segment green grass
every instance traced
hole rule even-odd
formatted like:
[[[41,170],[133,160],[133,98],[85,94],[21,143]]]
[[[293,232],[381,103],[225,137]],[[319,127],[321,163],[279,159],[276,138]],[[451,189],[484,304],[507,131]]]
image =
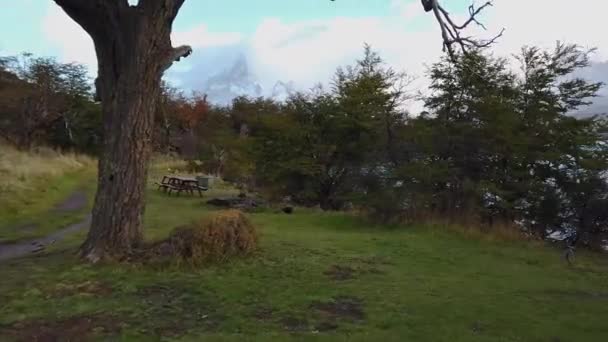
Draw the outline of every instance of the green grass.
[[[88,208],[74,212],[59,212],[52,209],[76,190],[84,190],[89,196],[89,206],[95,186],[95,180],[94,161],[89,157],[73,154],[63,154],[47,148],[40,148],[35,151],[23,152],[0,142],[0,242],[28,239],[44,236],[60,227],[81,219],[84,215]]]
[[[82,220],[91,207],[95,186],[95,173],[91,168],[76,172],[70,172],[63,176],[58,176],[47,179],[37,179],[33,181],[37,183],[35,190],[25,190],[20,199],[0,207],[0,242],[5,242],[30,239],[45,236],[61,227]],[[66,199],[75,191],[82,191],[86,193],[88,198],[87,203],[83,209],[72,211],[59,211],[54,209],[56,205]]]
[[[74,234],[43,257],[28,258],[0,265],[0,328],[9,339],[8,327],[18,327],[23,332],[45,323],[48,329],[69,337],[79,317],[94,317],[94,323],[85,330],[102,339],[133,341],[232,341],[249,340],[380,341],[604,341],[608,339],[608,263],[601,255],[579,252],[575,267],[568,267],[559,260],[559,251],[536,243],[486,241],[435,228],[377,226],[348,215],[299,209],[292,215],[265,212],[250,215],[260,232],[261,246],[254,256],[200,269],[147,267],[127,265],[92,266],[80,263],[73,253],[85,233]],[[207,214],[212,210],[196,197],[170,198],[150,188],[146,215],[147,239],[158,239],[167,235],[171,228]],[[333,299],[356,304],[332,315],[320,309]],[[336,280],[324,273],[336,266],[349,271],[350,279]]]

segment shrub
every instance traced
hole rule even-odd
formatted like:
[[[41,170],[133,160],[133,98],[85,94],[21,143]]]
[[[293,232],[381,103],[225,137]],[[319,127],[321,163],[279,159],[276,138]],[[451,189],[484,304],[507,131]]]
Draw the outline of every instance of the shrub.
[[[176,228],[167,239],[153,247],[153,254],[159,255],[164,258],[168,257],[179,263],[187,263],[193,265],[199,265],[211,262],[224,261],[231,257],[250,254],[256,247],[258,239],[256,229],[244,213],[237,210],[227,210],[184,226]]]

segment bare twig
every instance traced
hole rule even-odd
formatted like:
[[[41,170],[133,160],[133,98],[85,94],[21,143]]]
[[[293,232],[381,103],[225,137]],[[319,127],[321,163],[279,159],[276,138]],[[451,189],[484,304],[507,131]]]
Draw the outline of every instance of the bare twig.
[[[505,30],[504,28],[496,35],[489,39],[481,40],[476,40],[470,37],[462,37],[460,32],[467,28],[472,22],[485,30],[487,29],[484,24],[477,19],[481,12],[488,7],[493,6],[493,0],[486,1],[481,7],[476,7],[474,3],[468,7],[469,17],[463,24],[456,24],[452,19],[447,11],[439,4],[439,0],[421,0],[422,5],[425,12],[433,12],[434,15],[440,26],[443,42],[443,50],[448,52],[450,58],[454,59],[455,55],[453,45],[457,43],[464,54],[470,48],[481,48],[489,46],[502,36]]]
[[[486,30],[487,28],[476,18],[484,9],[493,5],[493,1],[488,1],[477,9],[473,3],[469,8],[469,18],[463,24],[457,25],[452,19],[449,13],[439,4],[438,0],[428,0],[431,3],[435,17],[440,25],[442,32],[444,51],[447,51],[451,58],[454,59],[455,53],[452,45],[458,44],[462,52],[466,53],[469,48],[483,48],[491,45],[504,34],[504,28],[496,35],[489,39],[481,40],[461,36],[461,32],[467,28],[472,22]]]

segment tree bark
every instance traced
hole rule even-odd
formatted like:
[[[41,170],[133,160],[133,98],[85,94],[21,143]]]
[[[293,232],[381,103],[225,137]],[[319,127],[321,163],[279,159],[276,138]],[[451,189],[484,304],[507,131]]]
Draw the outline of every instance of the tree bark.
[[[81,247],[81,256],[91,262],[123,258],[141,243],[143,238],[142,219],[145,207],[144,197],[147,178],[147,169],[152,147],[153,126],[162,75],[175,59],[187,56],[190,52],[189,47],[172,48],[170,38],[172,23],[184,0],[141,0],[137,6],[129,6],[127,0],[55,0],[65,11],[91,35],[95,45],[98,61],[97,95],[102,102],[103,124],[103,140],[102,151],[99,159],[98,188],[93,208],[91,228],[86,240]]]

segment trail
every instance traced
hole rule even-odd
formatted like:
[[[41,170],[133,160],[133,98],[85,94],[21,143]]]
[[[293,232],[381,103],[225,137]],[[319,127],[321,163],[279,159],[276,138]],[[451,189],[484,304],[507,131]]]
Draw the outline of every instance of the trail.
[[[85,219],[79,222],[72,224],[54,232],[44,237],[13,243],[0,243],[0,262],[8,260],[22,257],[43,251],[50,245],[62,240],[67,236],[78,231],[89,228],[91,223],[91,215],[89,214]],[[81,190],[76,190],[64,200],[53,207],[52,212],[62,213],[78,211],[86,207],[87,202],[87,196],[85,192]],[[33,224],[22,226],[31,229],[36,229],[37,225]]]
[[[69,195],[66,199],[59,203],[55,206],[54,211],[59,212],[72,212],[84,209],[87,203],[87,193],[82,190],[78,190]]]
[[[0,244],[0,262],[25,256],[42,251],[47,247],[71,234],[81,230],[89,228],[91,221],[91,215],[88,215],[83,221],[70,225],[51,234],[45,237],[17,243],[9,244]]]

